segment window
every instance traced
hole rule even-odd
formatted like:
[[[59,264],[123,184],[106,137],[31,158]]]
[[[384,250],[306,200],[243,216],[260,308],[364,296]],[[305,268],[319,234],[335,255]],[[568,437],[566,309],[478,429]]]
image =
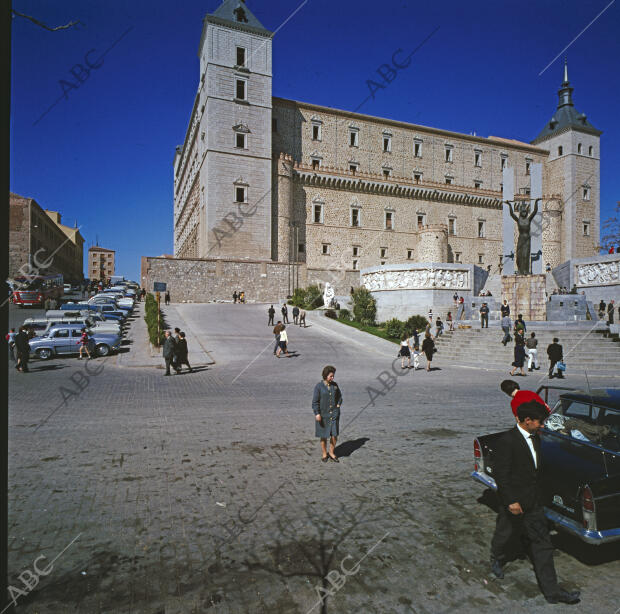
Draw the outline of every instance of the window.
[[[245,149],[246,147],[246,136],[248,136],[244,133],[237,132],[235,135],[235,147]]]
[[[391,136],[387,135],[383,135],[383,151],[386,152],[391,152]]]
[[[421,179],[421,174],[419,173],[414,173],[413,178],[415,183],[420,183]]]
[[[412,249],[408,249],[407,252],[407,258],[408,260],[412,260],[413,258],[413,253],[414,253]]]
[[[328,255],[329,253],[329,244],[324,243],[322,244],[321,253],[324,255]]]
[[[358,147],[359,141],[358,134],[359,136],[359,131],[356,129],[351,129],[349,132],[349,142],[350,146],[354,147]]]
[[[383,169],[383,177],[387,179],[388,178],[390,177],[390,170],[388,169]]]
[[[558,148],[558,156],[564,155],[563,154],[563,148],[564,147],[560,146]]]
[[[354,175],[358,169],[358,165],[356,164],[350,163],[349,165],[349,169]]]
[[[451,177],[447,177],[445,178],[445,182],[447,185],[451,185],[452,183],[452,179]]]
[[[314,223],[323,223],[323,205],[321,204],[314,204],[313,207],[313,219]]]
[[[593,156],[593,146],[589,146],[588,150],[588,154],[589,156]]]
[[[278,132],[278,125],[277,118],[273,118],[272,121],[272,128],[273,132]]]
[[[304,253],[305,251],[305,244],[301,243],[299,243],[298,248],[298,252],[300,253]]]
[[[455,252],[454,255],[454,259],[455,263],[459,263],[461,262],[461,258],[462,254],[459,252]]]
[[[485,236],[485,221],[480,221],[479,219],[478,224],[478,237],[480,238],[484,238]]]
[[[387,250],[387,248],[383,247],[381,248],[380,249],[380,258],[386,258]]]
[[[414,144],[414,157],[421,158],[422,156],[422,141],[415,141]]]
[[[59,329],[61,330],[57,330],[54,336],[56,338],[68,338],[69,336],[69,330],[67,329]]]
[[[445,150],[445,162],[450,163],[453,161],[453,151],[452,147],[446,147]]]
[[[456,235],[456,219],[454,218],[449,218],[448,221],[448,225],[449,235]]]
[[[385,227],[386,230],[393,230],[393,212],[389,211],[385,211],[385,215],[384,219]]]
[[[531,163],[530,161],[526,161],[525,166],[525,173],[526,175],[530,175],[531,173]]]
[[[352,265],[353,270],[357,270],[358,268],[358,260],[353,260]]]
[[[245,48],[237,46],[236,49],[236,65],[240,67],[245,67],[246,65],[246,52]]]
[[[425,214],[418,214],[417,217],[417,223],[419,229],[425,225]]]
[[[317,170],[320,168],[320,159],[314,158],[312,160],[312,169]]]
[[[590,223],[588,222],[583,222],[583,235],[586,236],[590,236]]]
[[[475,152],[474,155],[474,166],[477,167],[481,167],[482,165],[482,156],[481,152]]]
[[[507,155],[503,154],[505,155],[501,155],[501,159],[500,157],[501,163],[501,170],[504,170],[507,166]]]
[[[474,183],[474,187],[478,189],[481,188],[482,182],[480,181],[475,180]]]
[[[319,141],[323,140],[322,139],[322,127],[320,124],[314,123],[312,126],[312,140]]]
[[[484,264],[484,254],[478,254],[478,264]]]
[[[246,81],[243,79],[236,79],[236,99],[241,100],[246,100]]]
[[[582,144],[580,143],[578,143],[577,149],[577,153],[580,154],[582,154]]]
[[[352,250],[354,258],[359,256],[360,250],[359,246],[353,246]]]
[[[359,227],[360,225],[360,209],[358,208],[352,208],[351,211],[351,226],[355,227]]]
[[[583,200],[590,200],[590,194],[591,196],[590,188],[589,186],[583,186]]]
[[[235,202],[241,203],[245,203],[246,201],[246,188],[237,186],[235,188]]]

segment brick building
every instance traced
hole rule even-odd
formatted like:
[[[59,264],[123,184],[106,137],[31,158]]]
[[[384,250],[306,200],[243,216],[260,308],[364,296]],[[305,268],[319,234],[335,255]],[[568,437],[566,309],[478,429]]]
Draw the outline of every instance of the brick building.
[[[76,226],[70,227],[61,223],[61,213],[45,210],[33,199],[10,193],[9,204],[9,276],[13,278],[26,274],[62,273],[66,281],[77,282],[83,279],[83,249],[84,239]]]
[[[206,16],[199,46],[200,79],[184,144],[176,149],[174,160],[174,253],[177,258],[248,260],[291,265],[302,269],[303,280],[325,280],[327,272],[337,269],[350,273],[371,266],[423,260],[424,228],[445,228],[448,234],[446,261],[498,268],[502,251],[502,178],[504,168],[513,169],[515,194],[529,197],[533,164],[542,164],[543,198],[542,260],[554,267],[571,258],[596,255],[599,238],[600,134],[574,106],[566,66],[557,109],[549,123],[531,143],[491,136],[486,138],[371,116],[272,96],[272,33],[264,28],[242,0],[226,0],[214,13]]]
[[[88,275],[91,280],[103,281],[108,279],[115,274],[115,250],[108,249],[98,246],[91,246],[88,251]]]

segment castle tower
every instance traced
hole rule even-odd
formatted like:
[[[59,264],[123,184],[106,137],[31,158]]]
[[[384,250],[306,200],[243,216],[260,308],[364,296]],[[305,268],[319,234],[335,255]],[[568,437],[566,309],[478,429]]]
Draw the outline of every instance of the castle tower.
[[[448,227],[444,224],[429,224],[418,229],[417,262],[443,263],[448,261]]]
[[[561,254],[556,255],[561,263],[569,259],[596,255],[598,251],[600,224],[600,135],[603,133],[592,126],[584,113],[580,113],[575,109],[572,98],[573,89],[570,85],[567,65],[565,61],[563,82],[558,92],[559,100],[557,108],[553,116],[532,144],[548,149],[550,153],[544,167],[545,186],[544,195],[558,194],[563,204],[561,234]]]
[[[266,30],[249,9],[244,0],[225,0],[215,12],[205,17],[199,49],[201,79],[190,124],[200,125],[194,137],[199,143],[195,164],[200,166],[198,179],[200,188],[202,232],[199,243],[199,257],[271,259],[271,239],[272,109],[272,32]],[[189,130],[185,146],[190,139]]]

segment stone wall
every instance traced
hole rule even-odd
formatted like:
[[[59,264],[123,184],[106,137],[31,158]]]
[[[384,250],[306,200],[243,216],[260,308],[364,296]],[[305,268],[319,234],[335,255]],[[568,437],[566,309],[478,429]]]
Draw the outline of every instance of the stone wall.
[[[511,309],[511,315],[514,317],[519,314],[523,315],[524,320],[537,321],[542,321],[546,320],[546,275],[510,275],[502,277],[502,300],[506,299]]]

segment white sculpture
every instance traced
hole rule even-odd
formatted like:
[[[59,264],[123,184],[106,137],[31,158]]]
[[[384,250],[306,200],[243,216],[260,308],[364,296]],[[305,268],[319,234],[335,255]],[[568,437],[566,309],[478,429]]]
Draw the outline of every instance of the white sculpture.
[[[620,281],[619,277],[620,261],[614,261],[610,262],[602,262],[590,264],[577,265],[577,278],[581,286],[596,286],[601,285],[616,284]]]
[[[326,282],[323,297],[324,305],[327,309],[333,307],[335,293],[332,285],[328,282]]]

